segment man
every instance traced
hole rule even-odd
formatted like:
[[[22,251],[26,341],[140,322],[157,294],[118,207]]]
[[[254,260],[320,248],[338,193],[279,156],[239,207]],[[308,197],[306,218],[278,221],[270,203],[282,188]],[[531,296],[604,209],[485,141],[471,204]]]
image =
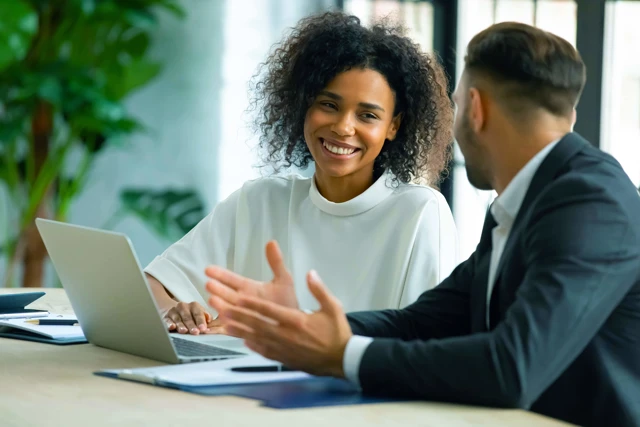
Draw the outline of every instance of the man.
[[[208,267],[210,304],[217,309],[228,333],[244,338],[248,346],[267,357],[315,374],[344,377],[361,386],[363,392],[483,405],[523,408],[581,425],[640,426],[640,196],[617,162],[571,131],[575,118],[574,108],[585,83],[585,67],[576,50],[562,38],[523,24],[502,22],[476,35],[469,45],[463,75],[453,99],[457,105],[455,134],[465,158],[469,181],[479,189],[495,189],[499,195],[487,215],[478,249],[435,289],[423,293],[417,301],[405,309],[355,313],[345,316],[338,301],[330,295],[315,273],[308,274],[308,285],[321,307],[311,315],[297,310],[291,279],[274,242],[267,245],[267,257],[275,275],[272,282],[261,284],[215,267]],[[353,254],[354,269],[358,267],[358,254]]]

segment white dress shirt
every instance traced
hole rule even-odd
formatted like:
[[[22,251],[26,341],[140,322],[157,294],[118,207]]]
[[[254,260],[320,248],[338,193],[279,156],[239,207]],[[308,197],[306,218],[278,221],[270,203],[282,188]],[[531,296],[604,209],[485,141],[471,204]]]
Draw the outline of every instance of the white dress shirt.
[[[490,208],[497,225],[492,231],[492,249],[488,280],[486,303],[487,304],[486,317],[487,326],[489,326],[489,308],[491,293],[493,289],[498,266],[511,229],[533,177],[546,157],[560,140],[556,140],[546,146],[533,157],[516,175],[510,182],[502,193],[495,200]],[[346,378],[354,384],[359,385],[359,371],[361,360],[367,347],[373,340],[372,338],[354,335],[347,344],[343,358],[343,368]]]

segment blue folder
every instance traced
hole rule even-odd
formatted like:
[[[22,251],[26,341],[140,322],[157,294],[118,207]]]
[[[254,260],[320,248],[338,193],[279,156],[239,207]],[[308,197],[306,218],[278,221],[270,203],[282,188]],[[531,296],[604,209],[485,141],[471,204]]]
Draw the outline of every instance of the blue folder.
[[[314,377],[306,379],[281,382],[235,385],[197,386],[186,386],[158,381],[146,384],[176,389],[187,392],[209,396],[231,395],[253,399],[261,401],[263,406],[278,409],[287,409],[376,403],[405,401],[409,399],[398,399],[382,397],[365,396],[353,385],[347,381],[326,377]],[[119,379],[118,374],[104,372],[95,372],[96,375]]]

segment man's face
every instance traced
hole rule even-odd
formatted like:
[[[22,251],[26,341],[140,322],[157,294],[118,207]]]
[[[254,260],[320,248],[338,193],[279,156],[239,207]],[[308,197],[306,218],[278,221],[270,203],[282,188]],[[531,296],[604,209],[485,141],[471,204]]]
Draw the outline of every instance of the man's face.
[[[456,105],[456,111],[454,125],[454,135],[465,160],[465,167],[469,182],[475,187],[482,190],[489,190],[493,189],[492,184],[490,183],[488,170],[489,168],[486,158],[486,154],[483,149],[483,145],[472,124],[472,117],[475,112],[473,109],[482,108],[477,99],[474,103],[471,98],[470,90],[468,86],[468,76],[465,71],[453,96],[453,100]]]

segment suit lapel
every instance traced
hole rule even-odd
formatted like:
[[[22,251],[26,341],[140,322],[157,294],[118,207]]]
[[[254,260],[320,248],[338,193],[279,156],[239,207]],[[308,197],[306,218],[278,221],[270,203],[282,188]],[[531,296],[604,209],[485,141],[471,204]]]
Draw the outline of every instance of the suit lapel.
[[[497,268],[493,293],[497,290],[500,284],[500,280],[505,263],[518,241],[522,232],[522,219],[527,214],[536,198],[548,184],[554,180],[560,170],[566,163],[589,143],[577,133],[570,133],[563,137],[560,141],[547,156],[536,172],[531,182],[513,225]]]

